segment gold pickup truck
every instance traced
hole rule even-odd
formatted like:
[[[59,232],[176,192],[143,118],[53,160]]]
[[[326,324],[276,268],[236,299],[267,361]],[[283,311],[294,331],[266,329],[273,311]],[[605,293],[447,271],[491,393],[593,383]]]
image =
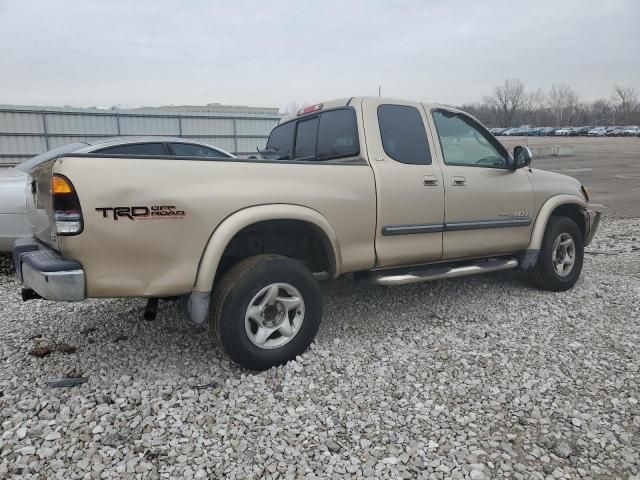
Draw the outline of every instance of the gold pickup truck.
[[[35,207],[31,215],[33,237],[17,242],[13,250],[16,272],[24,286],[23,297],[75,302],[90,297],[183,297],[187,316],[197,324],[209,323],[214,337],[232,360],[250,369],[263,369],[286,362],[305,351],[314,338],[322,318],[322,301],[317,279],[322,274],[331,280],[349,273],[378,285],[397,285],[516,268],[524,269],[537,287],[557,291],[572,288],[581,273],[584,246],[593,238],[601,214],[588,208],[588,191],[574,178],[530,168],[531,152],[527,147],[516,147],[512,155],[477,120],[460,110],[422,103],[380,98],[345,98],[307,107],[283,119],[271,133],[262,157],[249,159],[119,155],[96,152],[67,153],[45,163],[31,173]]]

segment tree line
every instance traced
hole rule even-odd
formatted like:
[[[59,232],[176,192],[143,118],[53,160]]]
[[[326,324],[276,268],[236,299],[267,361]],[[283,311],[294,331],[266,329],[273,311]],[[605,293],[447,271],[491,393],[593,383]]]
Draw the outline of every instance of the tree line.
[[[463,105],[459,108],[472,114],[488,127],[511,127],[526,124],[538,126],[595,126],[636,125],[640,124],[640,102],[635,88],[614,85],[611,96],[590,101],[584,100],[569,85],[555,84],[546,92],[541,89],[531,92],[527,91],[523,82],[518,79],[506,79],[504,84],[495,87],[491,95],[484,96],[481,102]]]

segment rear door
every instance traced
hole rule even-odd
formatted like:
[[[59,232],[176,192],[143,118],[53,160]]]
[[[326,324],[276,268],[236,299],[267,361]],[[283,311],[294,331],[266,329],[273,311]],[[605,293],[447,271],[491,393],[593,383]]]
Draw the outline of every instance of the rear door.
[[[435,161],[433,147],[428,140],[428,123],[421,105],[410,102],[395,101],[391,102],[375,98],[363,99],[364,124],[367,141],[368,156],[375,174],[377,197],[377,226],[375,246],[378,267],[421,263],[440,259],[442,252],[442,238],[444,207],[444,194],[441,170]]]
[[[435,135],[438,140],[438,154],[443,170],[445,197],[445,228],[443,242],[443,259],[454,259],[515,252],[526,248],[529,243],[532,227],[532,213],[534,209],[534,197],[527,167],[516,170],[511,169],[511,159],[505,148],[475,119],[459,111],[436,108],[431,111]]]

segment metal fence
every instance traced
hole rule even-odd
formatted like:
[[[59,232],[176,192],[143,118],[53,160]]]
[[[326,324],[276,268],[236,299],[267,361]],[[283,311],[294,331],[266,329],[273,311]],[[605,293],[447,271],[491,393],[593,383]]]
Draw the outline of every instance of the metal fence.
[[[0,108],[0,166],[13,165],[53,148],[66,144],[89,139],[93,140],[117,136],[155,135],[160,136],[177,136],[206,142],[241,156],[255,153],[257,148],[264,148],[269,134],[281,117],[275,116],[231,115],[134,113],[117,111],[34,110],[24,109]]]

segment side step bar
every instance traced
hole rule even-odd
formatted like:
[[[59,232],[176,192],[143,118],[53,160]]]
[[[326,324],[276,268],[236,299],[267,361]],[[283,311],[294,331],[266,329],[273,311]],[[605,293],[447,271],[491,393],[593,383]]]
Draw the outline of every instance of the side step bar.
[[[405,269],[381,270],[370,273],[370,282],[379,285],[402,285],[444,279],[453,278],[483,273],[512,269],[518,267],[518,260],[514,258],[494,258],[496,259],[479,260],[466,264],[458,263],[454,265],[435,265],[423,267],[409,267]]]

